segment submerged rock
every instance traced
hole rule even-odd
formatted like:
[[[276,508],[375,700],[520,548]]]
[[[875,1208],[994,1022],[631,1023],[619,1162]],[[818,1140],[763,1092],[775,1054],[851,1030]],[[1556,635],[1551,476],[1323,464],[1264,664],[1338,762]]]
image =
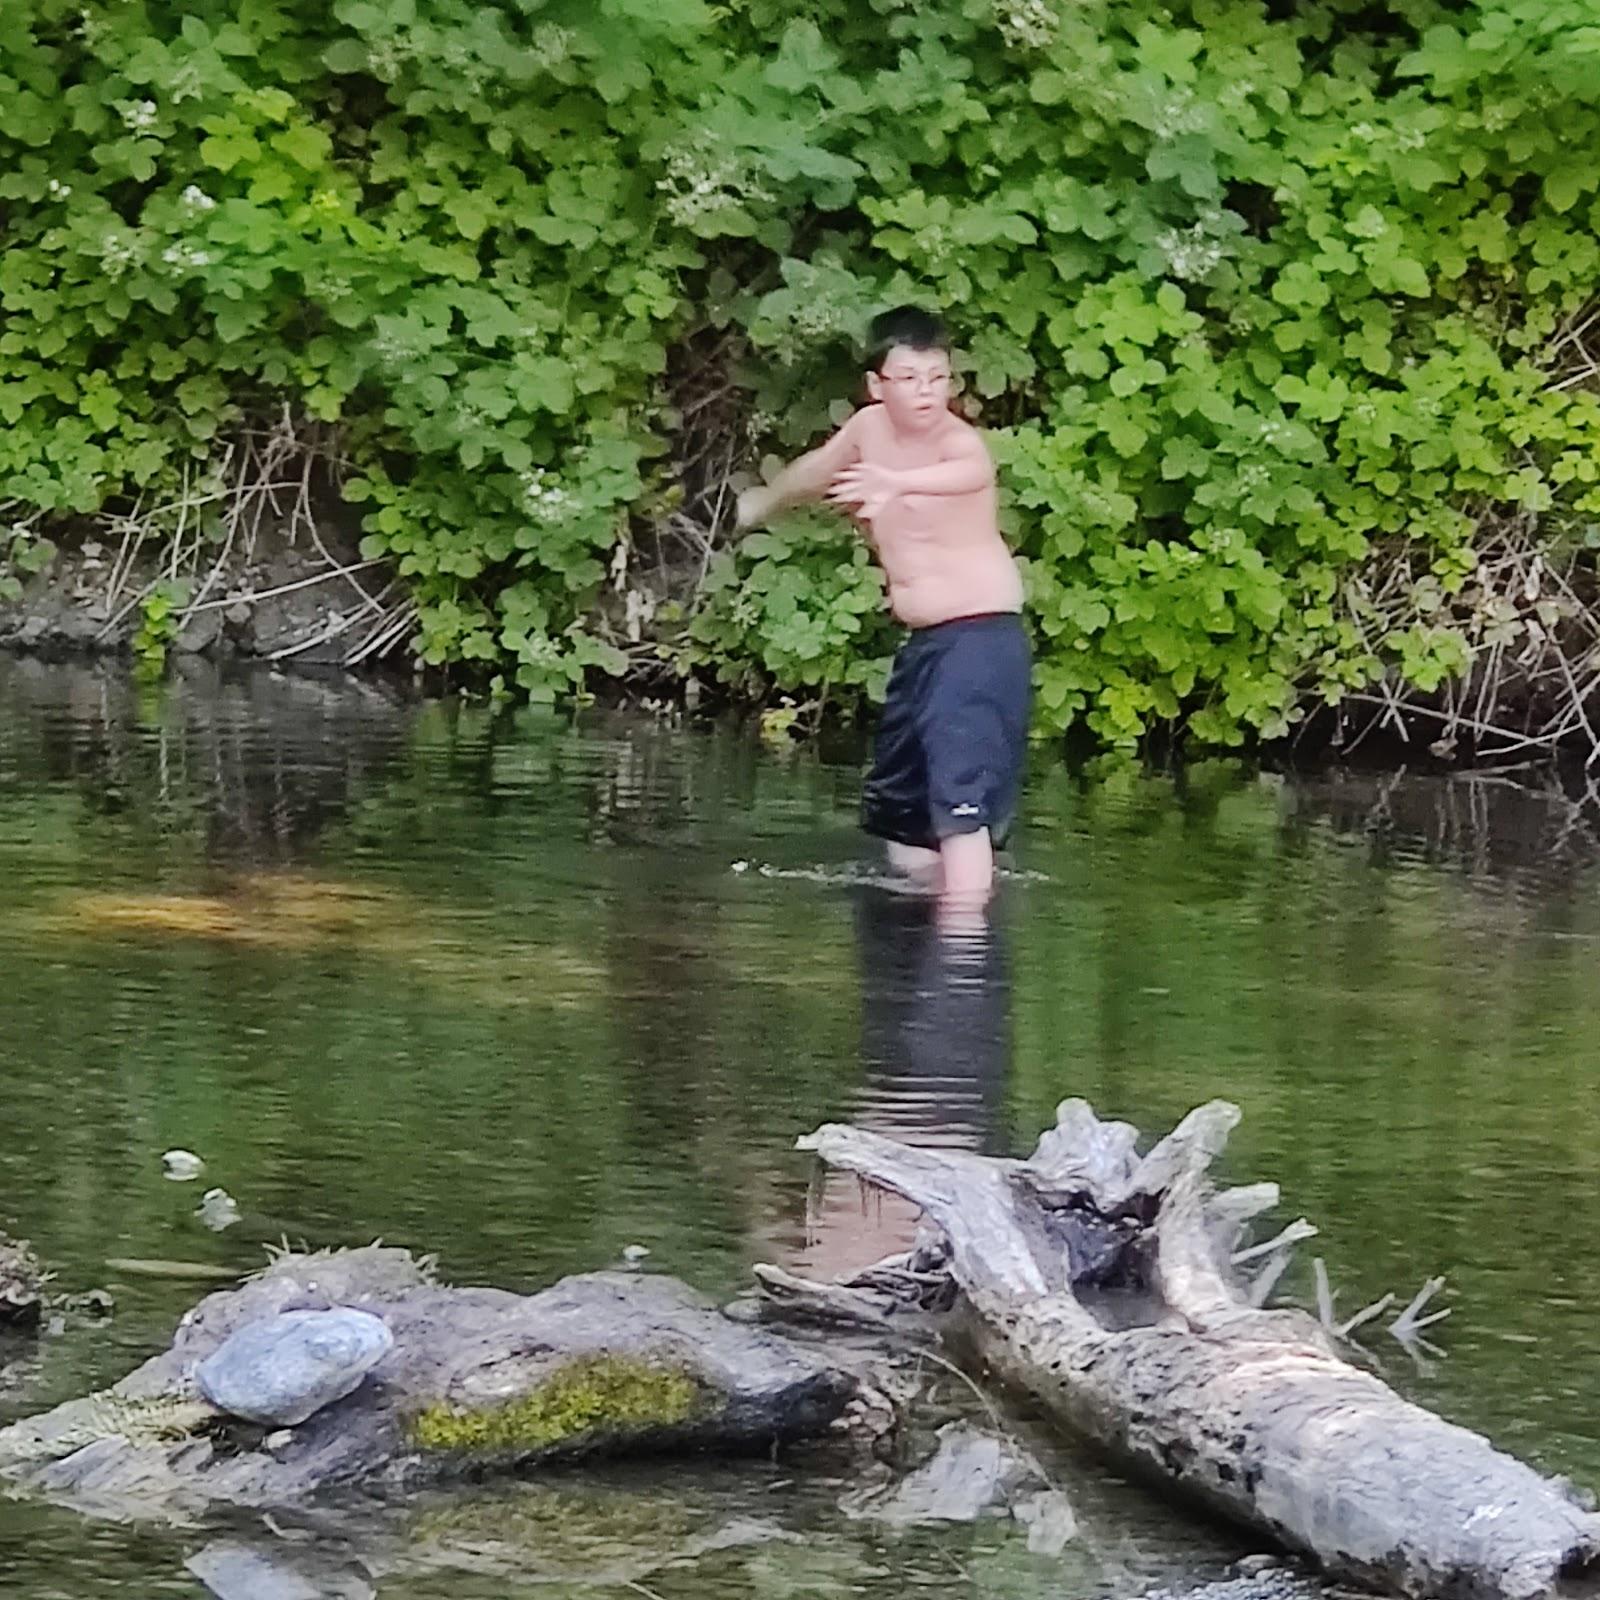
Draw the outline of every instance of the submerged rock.
[[[852,1495],[842,1505],[848,1516],[904,1526],[944,1522],[968,1522],[990,1512],[1005,1513],[1022,1490],[1043,1487],[1043,1476],[1036,1462],[1010,1440],[960,1421],[941,1428],[935,1453],[889,1488]]]
[[[1077,1535],[1077,1520],[1066,1495],[1051,1486],[1038,1461],[1014,1440],[958,1420],[940,1429],[935,1453],[889,1488],[852,1493],[841,1505],[847,1516],[902,1527],[973,1521],[984,1516],[1010,1516],[1028,1529],[1028,1547],[1034,1553],[1056,1555]]]
[[[225,1540],[209,1544],[185,1560],[185,1568],[219,1600],[370,1600],[378,1593],[369,1576],[350,1565],[339,1566],[313,1552],[279,1548],[269,1552],[239,1541]]]
[[[11,1241],[0,1233],[0,1327],[30,1327],[39,1321],[43,1304],[43,1291],[48,1275],[25,1241]]]

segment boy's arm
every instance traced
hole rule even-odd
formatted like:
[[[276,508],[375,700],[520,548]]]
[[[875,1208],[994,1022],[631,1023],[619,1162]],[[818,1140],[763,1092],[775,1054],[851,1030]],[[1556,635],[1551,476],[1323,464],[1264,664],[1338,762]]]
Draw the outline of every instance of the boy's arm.
[[[904,494],[955,495],[974,493],[991,486],[995,479],[994,465],[979,433],[968,429],[957,435],[941,460],[930,465],[911,468],[890,468],[873,463],[859,463],[840,472],[829,497],[843,504],[861,507],[861,514],[869,517],[889,501]]]
[[[823,497],[840,473],[859,461],[858,413],[852,417],[820,447],[798,458],[780,471],[772,482],[743,491],[737,500],[736,523],[741,528],[751,527],[794,505]]]

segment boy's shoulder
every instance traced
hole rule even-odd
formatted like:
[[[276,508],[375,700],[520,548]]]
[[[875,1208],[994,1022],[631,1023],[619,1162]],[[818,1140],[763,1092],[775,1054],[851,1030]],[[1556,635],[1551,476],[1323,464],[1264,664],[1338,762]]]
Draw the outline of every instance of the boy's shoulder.
[[[966,441],[974,441],[980,444],[984,443],[983,431],[953,410],[948,412],[943,430],[949,437]]]

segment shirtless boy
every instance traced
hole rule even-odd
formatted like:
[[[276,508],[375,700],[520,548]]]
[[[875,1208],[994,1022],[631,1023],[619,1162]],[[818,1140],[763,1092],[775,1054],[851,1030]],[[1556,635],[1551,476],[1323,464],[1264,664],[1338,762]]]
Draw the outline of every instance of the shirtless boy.
[[[935,886],[950,905],[971,906],[986,899],[992,887],[994,846],[1002,840],[1016,806],[1027,734],[1031,671],[1018,570],[998,531],[994,467],[979,432],[950,411],[951,367],[944,331],[935,316],[906,306],[874,319],[866,384],[870,400],[821,446],[784,468],[770,484],[744,491],[737,506],[740,526],[753,526],[792,504],[824,498],[847,510],[863,525],[887,578],[889,609],[912,631],[897,653],[862,804],[862,826],[887,841],[892,865]]]

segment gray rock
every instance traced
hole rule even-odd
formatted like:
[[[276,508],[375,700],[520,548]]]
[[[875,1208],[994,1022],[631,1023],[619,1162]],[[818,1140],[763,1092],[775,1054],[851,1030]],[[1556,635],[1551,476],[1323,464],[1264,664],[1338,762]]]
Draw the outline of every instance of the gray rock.
[[[287,1312],[242,1326],[195,1368],[195,1380],[204,1397],[224,1412],[271,1427],[294,1426],[353,1391],[393,1348],[394,1338],[384,1321],[371,1313],[347,1307]]]
[[[174,641],[176,648],[186,653],[197,653],[207,650],[215,643],[223,628],[223,620],[218,607],[196,612],[179,631]]]
[[[1274,1564],[1250,1574],[1184,1588],[1161,1588],[1147,1591],[1139,1600],[1326,1600],[1328,1589],[1323,1583],[1283,1564]]]
[[[79,647],[94,644],[98,639],[105,620],[103,606],[92,606],[73,610],[61,618],[58,628],[61,638],[67,643]]]
[[[1066,1496],[1058,1490],[1042,1490],[1018,1502],[1013,1508],[1013,1517],[1027,1529],[1027,1545],[1031,1553],[1055,1557],[1078,1535],[1077,1519]]]
[[[218,1506],[296,1507],[321,1488],[361,1483],[376,1492],[605,1454],[723,1448],[745,1450],[827,1433],[860,1391],[859,1380],[807,1346],[728,1322],[713,1303],[677,1280],[653,1274],[614,1272],[567,1278],[536,1295],[446,1286],[404,1251],[376,1247],[280,1257],[241,1287],[209,1296],[182,1318],[171,1348],[106,1390],[0,1429],[0,1481],[129,1518],[191,1517]],[[380,1315],[395,1344],[374,1372],[336,1404],[326,1404],[269,1449],[238,1428],[216,1449],[210,1434],[219,1406],[260,1411],[258,1391],[237,1394],[216,1381],[196,1399],[197,1375],[236,1335],[296,1312],[359,1308]]]
[[[933,1456],[888,1490],[852,1496],[842,1506],[848,1516],[904,1526],[930,1523],[971,1521],[988,1511],[1003,1509],[1019,1488],[1039,1486],[1043,1480],[1036,1463],[1007,1439],[975,1428],[961,1421],[940,1429],[938,1448]]]
[[[318,1559],[315,1552],[282,1551],[270,1554],[239,1542],[227,1540],[213,1542],[187,1559],[184,1566],[219,1600],[369,1600],[377,1591],[365,1574]]]

